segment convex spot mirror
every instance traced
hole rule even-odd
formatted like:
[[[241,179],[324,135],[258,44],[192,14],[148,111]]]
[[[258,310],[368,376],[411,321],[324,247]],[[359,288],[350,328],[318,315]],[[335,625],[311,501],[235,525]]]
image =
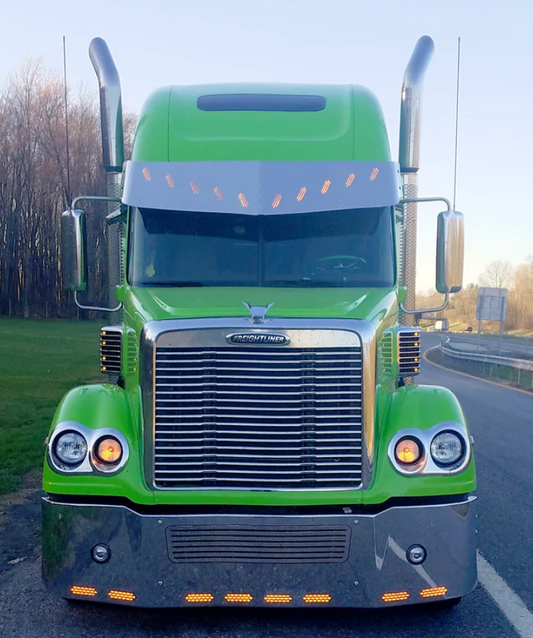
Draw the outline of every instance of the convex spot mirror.
[[[87,253],[86,230],[86,219],[85,212],[80,209],[70,209],[63,212],[61,219],[61,237],[62,261],[63,289],[73,292],[80,292],[87,290]]]
[[[464,215],[457,211],[445,211],[438,214],[437,231],[436,274],[436,288],[439,293],[455,293],[461,291],[463,280],[464,242]]]

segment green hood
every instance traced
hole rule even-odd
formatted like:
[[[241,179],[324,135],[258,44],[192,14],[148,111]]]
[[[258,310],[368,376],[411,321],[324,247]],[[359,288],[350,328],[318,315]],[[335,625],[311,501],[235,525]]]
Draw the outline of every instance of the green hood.
[[[126,314],[130,315],[135,327],[140,328],[147,322],[153,320],[188,318],[240,316],[248,316],[249,313],[243,302],[247,302],[252,305],[263,305],[274,304],[268,313],[268,317],[314,318],[343,318],[366,319],[372,322],[377,328],[384,320],[393,316],[397,309],[397,296],[394,290],[382,288],[335,288],[307,289],[232,287],[203,287],[199,288],[128,288],[125,297]]]

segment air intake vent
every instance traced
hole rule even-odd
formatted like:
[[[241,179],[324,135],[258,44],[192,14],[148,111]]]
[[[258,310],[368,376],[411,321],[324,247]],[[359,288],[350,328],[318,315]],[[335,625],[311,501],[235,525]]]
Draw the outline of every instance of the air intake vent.
[[[122,337],[123,331],[122,327],[112,326],[108,326],[101,329],[100,340],[100,349],[101,371],[106,374],[116,375],[120,375],[122,371]]]
[[[399,377],[409,377],[419,374],[420,370],[420,331],[406,328],[398,328],[398,346],[399,368]]]
[[[126,368],[128,373],[131,374],[136,373],[138,368],[138,349],[139,349],[137,337],[135,331],[129,328],[127,332],[126,343]]]
[[[383,373],[388,374],[392,374],[393,362],[393,336],[392,332],[384,332],[382,336],[381,343],[381,349],[382,363]]]
[[[171,561],[175,563],[294,563],[340,563],[348,560],[351,530],[348,526],[340,525],[333,526],[323,524],[291,526],[213,525],[169,526],[166,531],[168,554]]]

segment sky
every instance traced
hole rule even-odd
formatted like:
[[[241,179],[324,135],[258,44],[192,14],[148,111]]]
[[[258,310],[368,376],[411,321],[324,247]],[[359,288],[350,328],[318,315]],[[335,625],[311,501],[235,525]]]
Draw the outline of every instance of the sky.
[[[68,82],[73,88],[82,85],[96,92],[97,82],[86,50],[92,37],[102,36],[108,43],[120,73],[125,109],[138,113],[148,93],[162,85],[233,81],[264,81],[360,84],[369,87],[380,100],[388,127],[392,157],[397,160],[400,96],[403,73],[418,36],[431,35],[437,48],[427,73],[424,93],[419,196],[453,196],[457,36],[462,38],[457,209],[464,213],[466,229],[465,283],[476,282],[479,274],[490,261],[507,260],[517,266],[533,253],[533,217],[528,208],[533,150],[533,50],[531,43],[533,3],[527,0],[417,0],[189,0],[128,0],[75,2],[59,0],[21,0],[12,4],[2,0],[3,26],[0,42],[0,82],[4,82],[28,57],[41,57],[46,67],[62,74],[62,35],[67,36]],[[426,291],[434,285],[436,219],[440,205],[426,204],[419,207],[417,290]]]

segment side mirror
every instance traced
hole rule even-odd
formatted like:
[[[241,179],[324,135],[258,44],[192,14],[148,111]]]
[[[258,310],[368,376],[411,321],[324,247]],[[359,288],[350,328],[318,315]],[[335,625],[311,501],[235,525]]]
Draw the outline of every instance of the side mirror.
[[[86,235],[86,221],[85,212],[80,209],[70,209],[63,212],[61,219],[62,275],[63,273],[63,285],[64,289],[74,292],[86,291],[87,285],[87,258]]]
[[[441,293],[453,293],[458,292],[462,289],[463,275],[464,249],[464,215],[457,211],[446,211],[438,214],[437,233],[436,278],[436,290]]]

